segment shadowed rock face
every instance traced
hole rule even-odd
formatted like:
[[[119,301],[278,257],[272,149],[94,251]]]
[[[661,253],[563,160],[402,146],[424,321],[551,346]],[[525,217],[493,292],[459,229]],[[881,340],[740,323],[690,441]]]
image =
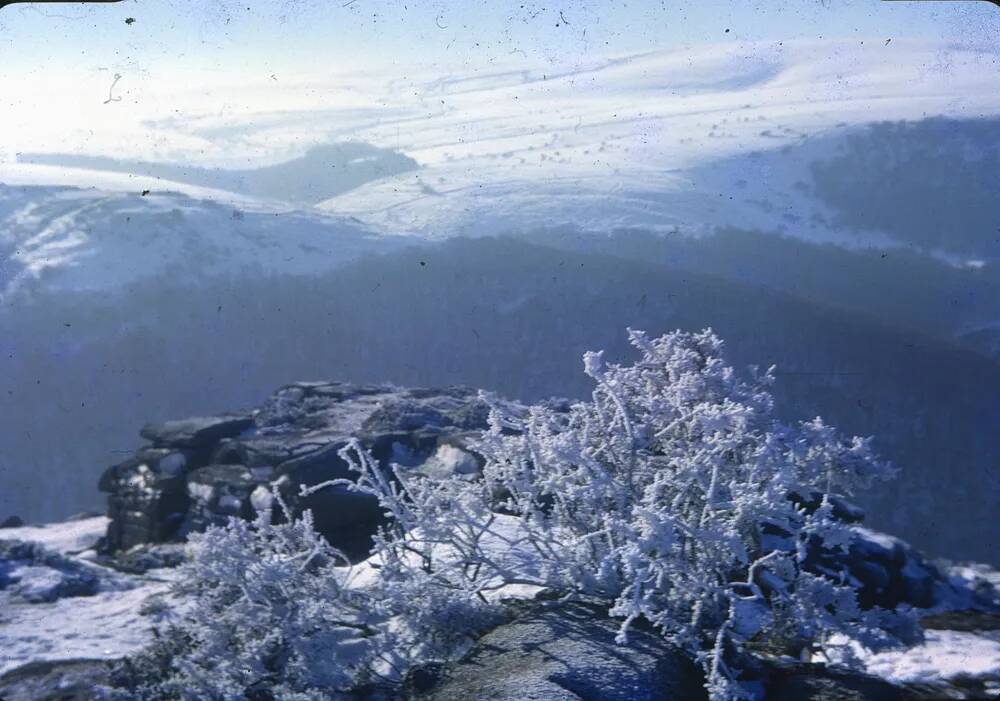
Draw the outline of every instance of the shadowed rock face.
[[[657,633],[638,630],[630,632],[628,646],[618,646],[614,641],[620,623],[606,617],[606,609],[586,603],[548,607],[542,606],[485,635],[465,659],[443,671],[440,682],[432,689],[417,697],[432,701],[466,701],[482,699],[493,701],[694,701],[707,698],[701,672],[684,653],[670,646]]]
[[[766,698],[773,701],[915,701],[922,698],[934,698],[920,696],[916,690],[903,688],[877,678],[855,672],[832,670],[821,665],[809,664],[795,664],[784,666],[776,666],[767,671]],[[966,698],[961,696],[954,696],[950,698]]]
[[[210,447],[222,439],[232,437],[253,426],[252,416],[235,414],[215,417],[198,417],[155,424],[148,424],[140,431],[140,435],[158,447],[186,448],[195,449]]]
[[[588,603],[535,602],[516,603],[517,615],[480,638],[464,658],[454,663],[419,666],[408,675],[401,698],[423,701],[699,701],[708,698],[703,686],[704,674],[689,657],[668,643],[657,631],[640,628],[630,630],[627,646],[614,642],[620,621],[606,617],[607,605]],[[798,661],[786,656],[747,654],[740,661],[742,681],[768,701],[940,701],[944,699],[990,699],[983,680],[960,680],[922,684],[895,684],[861,672]]]
[[[104,660],[66,660],[68,661],[41,662],[31,663],[0,677],[0,697],[7,701],[88,701],[99,697],[96,689],[97,685],[106,684],[111,663]]]
[[[374,498],[334,486],[307,497],[299,496],[300,487],[353,476],[338,451],[356,437],[386,466],[391,461],[417,470],[427,465],[427,473],[442,479],[451,471],[465,473],[478,469],[479,462],[467,447],[468,439],[486,426],[488,411],[475,390],[459,387],[439,389],[402,389],[387,385],[358,385],[335,382],[294,383],[278,390],[262,406],[247,412],[185,419],[144,426],[140,434],[151,442],[125,461],[108,468],[100,478],[99,489],[109,493],[108,514],[111,520],[103,549],[114,553],[145,544],[171,542],[232,517],[253,518],[253,495],[260,497],[275,483],[295,515],[311,508],[317,528],[330,542],[354,559],[367,555],[373,533],[384,517]]]
[[[404,698],[430,701],[699,701],[706,698],[703,673],[688,656],[665,641],[656,631],[641,629],[630,630],[627,646],[614,642],[620,621],[606,617],[607,607],[588,603],[520,603],[521,614],[483,636],[463,659],[450,665],[425,666],[408,675]],[[896,685],[859,672],[795,662],[789,658],[747,657],[742,662],[743,680],[760,692],[769,701],[923,701],[948,698],[961,699],[981,698],[955,686],[944,685],[922,688]]]

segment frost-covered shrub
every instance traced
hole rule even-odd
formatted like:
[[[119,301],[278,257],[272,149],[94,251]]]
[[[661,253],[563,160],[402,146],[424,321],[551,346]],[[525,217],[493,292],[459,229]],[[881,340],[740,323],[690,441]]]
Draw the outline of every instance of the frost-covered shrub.
[[[234,522],[193,539],[194,559],[185,572],[195,603],[179,628],[186,646],[171,662],[170,683],[197,698],[244,699],[255,684],[268,683],[282,699],[320,699],[379,680],[398,680],[410,665],[451,656],[495,618],[497,598],[522,586],[547,587],[571,596],[601,597],[621,620],[621,641],[636,621],[645,619],[701,661],[713,701],[740,698],[738,654],[746,642],[763,636],[802,649],[841,633],[872,648],[891,644],[914,630],[905,613],[862,609],[849,581],[814,565],[820,555],[847,550],[852,532],[835,514],[836,497],[891,475],[889,466],[874,459],[868,439],[843,439],[819,419],[788,426],[774,419],[770,370],[742,381],[722,359],[722,342],[709,331],[697,334],[675,332],[654,340],[629,331],[640,360],[627,366],[605,364],[600,352],[585,355],[585,370],[596,384],[591,399],[566,406],[543,404],[516,410],[491,398],[490,426],[475,448],[486,461],[480,478],[467,475],[438,480],[397,465],[386,471],[356,441],[340,452],[359,476],[314,486],[305,492],[338,485],[374,494],[391,519],[377,535],[371,559],[352,569],[312,530],[310,517],[273,526],[265,501],[257,523]]]
[[[134,670],[127,685],[142,698],[199,699],[252,699],[254,689],[266,687],[275,698],[315,701],[336,697],[329,694],[366,683],[375,650],[370,641],[376,634],[363,596],[344,589],[344,558],[313,529],[311,516],[274,526],[267,511],[253,523],[234,518],[226,527],[214,527],[190,538],[191,559],[180,568],[179,588],[186,597],[187,606],[150,650],[131,666],[153,677],[144,679]]]
[[[254,493],[259,515],[253,523],[233,517],[226,526],[214,526],[190,537],[190,559],[179,568],[177,591],[186,603],[181,612],[160,629],[153,644],[115,670],[113,700],[257,701],[261,699],[320,701],[347,698],[353,692],[381,684],[394,685],[413,662],[444,656],[493,619],[496,611],[478,601],[465,602],[432,578],[407,571],[403,576],[387,560],[385,568],[355,568],[314,530],[311,512],[274,524],[272,506],[290,514],[277,487],[268,495]]]
[[[622,617],[621,640],[635,621],[643,618],[702,661],[713,700],[742,696],[733,662],[742,644],[758,636],[778,637],[800,649],[842,632],[876,649],[916,633],[906,614],[859,608],[855,589],[835,573],[825,574],[810,565],[818,553],[847,551],[853,531],[834,515],[836,497],[892,475],[891,467],[873,457],[869,439],[842,439],[818,418],[788,426],[774,419],[770,370],[742,381],[722,358],[722,341],[708,330],[698,334],[675,332],[654,340],[630,330],[630,340],[642,357],[631,366],[607,365],[599,352],[585,355],[585,371],[597,384],[590,399],[561,410],[539,404],[513,416],[496,402],[489,429],[477,447],[486,460],[482,480],[433,481],[412,476],[397,468],[391,482],[359,447],[346,452],[362,475],[357,487],[376,493],[395,518],[379,538],[376,551],[403,580],[413,572],[415,560],[435,585],[481,597],[503,585],[530,583],[606,598],[613,615]]]

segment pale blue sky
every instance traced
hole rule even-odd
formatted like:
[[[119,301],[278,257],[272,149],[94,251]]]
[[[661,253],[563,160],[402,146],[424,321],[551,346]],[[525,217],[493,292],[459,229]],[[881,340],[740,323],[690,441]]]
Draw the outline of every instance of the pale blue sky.
[[[8,68],[44,70],[95,65],[144,70],[168,70],[174,66],[210,70],[288,70],[297,66],[320,71],[324,65],[350,66],[395,64],[402,74],[411,66],[483,65],[513,55],[560,63],[584,60],[589,56],[624,53],[705,43],[844,37],[870,38],[923,37],[978,44],[1000,42],[1000,8],[980,0],[902,1],[866,0],[628,0],[562,0],[539,2],[468,0],[411,0],[402,2],[379,0],[211,0],[128,0],[114,5],[64,3],[12,5],[0,10],[0,62]]]

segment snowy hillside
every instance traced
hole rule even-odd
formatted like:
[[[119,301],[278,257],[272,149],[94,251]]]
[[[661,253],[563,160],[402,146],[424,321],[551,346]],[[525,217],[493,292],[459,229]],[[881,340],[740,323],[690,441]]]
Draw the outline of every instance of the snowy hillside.
[[[367,182],[411,170],[417,165],[413,160],[395,152],[356,142],[343,142],[334,144],[314,147],[301,157],[268,166],[244,170],[229,168],[205,168],[165,163],[145,163],[141,161],[122,161],[105,157],[76,156],[67,154],[18,154],[18,163],[43,165],[50,164],[128,174],[132,176],[161,179],[181,184],[227,191],[265,199],[280,200],[301,204],[313,204],[354,188]]]
[[[319,273],[367,252],[389,251],[397,246],[391,237],[376,237],[364,226],[345,217],[270,207],[243,197],[155,180],[42,166],[20,167],[13,181],[49,178],[63,182],[76,178],[96,182],[99,189],[82,189],[60,185],[0,185],[0,300],[20,289],[40,286],[53,290],[108,289],[151,278],[168,277],[172,282],[191,281],[218,276],[282,272],[296,274]]]
[[[936,116],[975,119],[1000,114],[997,51],[962,49],[928,41],[885,41],[870,39],[691,47],[604,59],[569,66],[521,62],[516,54],[462,74],[320,75],[253,88],[237,85],[155,96],[185,107],[169,119],[138,112],[135,153],[121,146],[121,133],[102,153],[114,153],[117,160],[58,154],[25,154],[21,161],[118,169],[136,176],[153,173],[187,185],[156,182],[159,190],[210,184],[277,200],[315,201],[322,189],[310,184],[306,195],[290,196],[287,181],[298,162],[310,178],[349,163],[315,147],[350,141],[385,165],[327,186],[335,195],[318,204],[321,209],[357,218],[380,232],[436,237],[498,233],[571,225],[600,232],[628,226],[659,231],[703,232],[727,225],[786,231],[789,235],[867,245],[886,242],[886,232],[863,222],[835,222],[828,206],[807,190],[810,164],[833,151],[843,130],[884,120],[919,120]],[[11,157],[0,163],[0,182],[23,182],[30,167],[34,183],[44,184],[44,173]],[[89,188],[109,175],[75,170],[73,176],[51,171],[52,176]],[[168,155],[140,150],[148,140],[171,145]],[[101,138],[87,138],[88,149],[101,148]]]
[[[791,159],[760,163],[750,157],[799,146],[831,131],[880,120],[920,119],[933,115],[979,117],[1000,111],[994,96],[1000,89],[1000,75],[994,69],[996,54],[948,49],[925,43],[859,41],[717,47],[630,56],[552,74],[538,68],[439,80],[411,86],[423,112],[416,129],[409,122],[398,147],[423,165],[421,171],[375,182],[329,200],[323,207],[355,215],[385,230],[433,235],[500,232],[569,224],[599,230],[627,227],[698,232],[730,224],[771,230],[826,210],[791,187],[806,176],[808,162]],[[396,139],[399,120],[361,130],[359,137],[377,143]],[[821,227],[809,234],[812,238],[843,239],[843,233]],[[868,231],[865,239],[880,241],[880,233]],[[759,203],[776,199],[775,205],[763,210]],[[800,227],[790,226],[789,233],[803,235]]]

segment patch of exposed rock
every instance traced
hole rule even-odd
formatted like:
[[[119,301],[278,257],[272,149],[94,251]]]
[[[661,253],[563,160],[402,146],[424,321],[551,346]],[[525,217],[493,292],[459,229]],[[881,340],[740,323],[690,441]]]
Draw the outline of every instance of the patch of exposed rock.
[[[92,701],[103,698],[97,688],[107,683],[111,663],[104,660],[66,660],[56,661],[33,662],[0,677],[0,697],[6,701]]]
[[[92,596],[100,590],[105,579],[99,569],[49,550],[37,543],[14,540],[0,540],[0,604],[6,600],[34,604],[49,603],[62,598],[82,596]]]
[[[433,701],[468,701],[478,699],[494,701],[665,701],[706,699],[701,671],[684,653],[670,646],[657,633],[637,630],[630,633],[628,645],[618,646],[615,641],[620,623],[606,617],[606,610],[597,605],[575,603],[554,606],[538,605],[523,615],[483,636],[463,661],[443,668],[438,683],[427,683],[428,690],[412,689],[413,697]],[[411,679],[411,686],[421,686],[420,680]]]

